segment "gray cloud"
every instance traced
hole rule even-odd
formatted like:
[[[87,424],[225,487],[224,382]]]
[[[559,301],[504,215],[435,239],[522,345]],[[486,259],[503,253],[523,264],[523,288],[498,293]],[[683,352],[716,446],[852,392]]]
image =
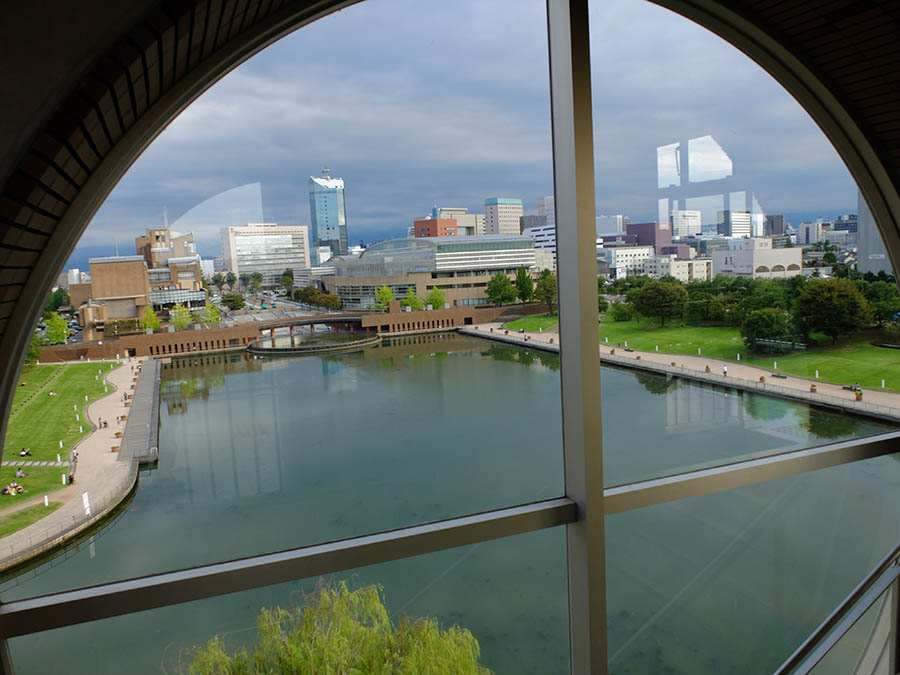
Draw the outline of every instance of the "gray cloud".
[[[375,239],[404,232],[412,219],[426,213],[434,203],[480,209],[486,196],[519,196],[533,210],[539,197],[553,192],[544,3],[539,0],[495,2],[414,2],[410,0],[369,0],[308,26],[267,49],[224,78],[174,121],[132,167],[84,234],[84,245],[95,245],[160,224],[165,206],[171,221],[213,195],[252,182],[262,183],[264,220],[293,224],[309,223],[306,179],[325,163],[345,179],[350,240]],[[754,63],[711,33],[650,3],[623,0],[591,4],[592,62],[598,212],[625,213],[638,220],[657,217],[656,146],[711,134],[733,160],[735,179],[754,190],[766,211],[827,213],[854,210],[856,188],[832,147],[795,101]],[[196,229],[204,255],[214,254],[220,227],[241,215],[233,210],[206,216]]]

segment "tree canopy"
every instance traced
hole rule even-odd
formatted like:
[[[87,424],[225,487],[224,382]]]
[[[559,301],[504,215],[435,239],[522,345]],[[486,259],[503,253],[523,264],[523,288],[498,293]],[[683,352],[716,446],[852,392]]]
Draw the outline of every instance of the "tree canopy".
[[[215,286],[220,293],[226,284],[226,277],[220,272],[214,274],[211,280],[212,284]]]
[[[532,278],[526,267],[523,266],[518,268],[515,281],[516,292],[519,299],[526,303],[530,301],[534,294],[534,283]]]
[[[395,300],[393,290],[389,287],[385,285],[375,288],[375,308],[380,311],[385,312],[389,310],[389,303]]]
[[[660,318],[660,325],[664,327],[666,318],[680,317],[684,311],[685,304],[689,295],[682,285],[676,282],[660,281],[651,281],[643,286],[636,294],[633,303],[637,311],[646,316],[656,316]]]
[[[140,327],[145,331],[149,330],[153,332],[158,332],[161,326],[161,321],[153,309],[154,308],[150,305],[145,306],[143,315],[140,320]]]
[[[189,309],[179,302],[170,311],[170,321],[175,328],[178,329],[186,327],[192,324],[193,318]]]
[[[299,675],[312,675],[316,673],[395,673],[399,675],[413,675],[421,673],[452,673],[460,675],[485,675],[491,672],[479,663],[480,646],[469,630],[456,626],[442,630],[436,619],[422,618],[414,621],[403,615],[395,625],[384,605],[381,587],[371,585],[350,592],[343,582],[333,589],[324,588],[307,600],[306,606],[289,610],[279,607],[261,610],[257,620],[257,642],[249,650],[245,648],[232,655],[227,652],[223,637],[217,636],[205,645],[194,650],[190,671],[192,675],[210,675],[224,673],[295,673]]]
[[[499,306],[514,301],[516,297],[516,290],[509,278],[504,272],[497,272],[492,276],[487,285],[486,290],[488,299],[491,303]]]
[[[235,284],[237,280],[237,276],[232,271],[228,271],[225,275],[225,281],[229,288],[233,290]]]
[[[741,334],[745,344],[749,350],[759,352],[780,352],[785,350],[761,341],[779,341],[783,342],[792,341],[796,332],[790,315],[782,309],[774,307],[767,307],[750,312],[745,318],[741,326]]]
[[[63,343],[67,340],[69,332],[68,324],[64,318],[55,312],[53,312],[46,317],[47,327],[45,333],[47,340],[52,344]]]
[[[210,303],[207,303],[200,313],[199,319],[205,326],[210,327],[218,326],[221,322],[221,314],[218,308],[214,305]]]
[[[401,301],[401,306],[410,308],[411,311],[419,311],[424,309],[425,304],[423,300],[417,295],[413,286],[409,286],[405,297]]]
[[[871,307],[857,285],[849,279],[812,280],[794,301],[794,315],[798,328],[805,334],[812,332],[820,332],[832,338],[832,343],[836,343],[839,336],[851,336],[867,325],[871,319]]]
[[[45,304],[44,313],[55,312],[61,307],[69,305],[71,301],[67,290],[61,286],[59,286],[50,294]]]
[[[535,297],[542,303],[548,305],[548,313],[553,313],[553,306],[557,300],[558,290],[557,279],[556,275],[549,271],[545,270],[538,281],[535,290]]]
[[[246,304],[244,295],[236,293],[231,293],[222,295],[222,304],[230,310],[233,311],[243,308]]]
[[[425,303],[431,305],[434,310],[443,309],[445,302],[445,292],[435,286],[426,296]]]

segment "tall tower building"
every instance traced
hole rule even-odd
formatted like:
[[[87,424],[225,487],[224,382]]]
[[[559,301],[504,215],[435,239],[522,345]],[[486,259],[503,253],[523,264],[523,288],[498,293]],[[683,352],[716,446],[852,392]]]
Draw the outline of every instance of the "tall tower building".
[[[858,211],[857,234],[858,249],[857,258],[857,270],[863,274],[870,272],[874,274],[883,271],[887,274],[893,274],[892,266],[887,254],[883,239],[865,200],[860,191],[858,197]]]
[[[672,235],[676,237],[686,237],[700,234],[702,230],[702,212],[697,210],[686,210],[672,209],[671,214]]]
[[[343,179],[330,177],[328,167],[322,169],[322,177],[310,177],[308,182],[311,225],[314,237],[320,246],[328,246],[334,255],[345,255],[348,251],[348,244]]]
[[[545,216],[547,225],[555,225],[555,215],[554,196],[546,196],[548,197],[543,197],[538,200],[538,216]]]
[[[523,207],[521,199],[493,197],[485,200],[485,234],[520,234],[520,219],[523,215]]]

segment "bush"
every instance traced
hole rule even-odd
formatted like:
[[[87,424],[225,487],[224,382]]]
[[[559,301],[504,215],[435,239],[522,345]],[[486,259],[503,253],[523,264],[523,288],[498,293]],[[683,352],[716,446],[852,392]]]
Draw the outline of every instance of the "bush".
[[[628,321],[634,318],[635,314],[633,307],[631,305],[615,300],[609,307],[607,313],[614,321],[619,322]]]
[[[442,631],[436,620],[425,618],[413,621],[404,616],[396,625],[390,619],[382,599],[380,586],[370,585],[351,592],[342,581],[336,588],[321,588],[305,608],[290,611],[279,607],[262,610],[258,617],[257,643],[249,653],[245,648],[231,656],[227,653],[222,636],[217,636],[204,646],[196,649],[190,671],[191,675],[261,673],[398,673],[413,674],[426,673],[482,674],[491,672],[478,663],[480,649],[477,641],[468,630],[455,626]]]
[[[222,296],[221,303],[230,310],[234,311],[243,308],[246,304],[244,295],[240,294],[236,294],[226,294]]]

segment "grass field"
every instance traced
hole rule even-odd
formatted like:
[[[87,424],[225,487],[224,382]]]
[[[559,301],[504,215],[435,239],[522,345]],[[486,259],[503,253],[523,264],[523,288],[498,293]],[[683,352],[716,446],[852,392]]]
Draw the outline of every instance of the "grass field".
[[[620,345],[643,351],[655,351],[658,344],[660,353],[688,355],[696,355],[699,347],[702,356],[736,362],[738,352],[743,363],[771,370],[776,360],[780,372],[813,379],[818,368],[820,380],[840,384],[858,383],[866,388],[880,388],[882,377],[886,380],[885,390],[900,392],[900,350],[875,347],[868,342],[876,336],[862,333],[851,340],[843,339],[833,347],[829,340],[820,335],[818,345],[807,350],[784,355],[757,357],[748,356],[737,328],[725,327],[672,326],[648,328],[650,321],[645,319],[623,322],[608,321],[604,315],[599,326],[599,340],[612,346]],[[525,317],[504,325],[512,331],[523,327],[527,331],[536,330],[529,327],[529,322],[539,318],[554,325],[556,317]],[[548,324],[541,324],[545,330]]]
[[[60,507],[61,503],[52,501],[46,507],[41,503],[15,512],[4,516],[0,517],[0,539],[29,525],[48,515]],[[0,497],[11,500],[17,499],[17,497],[7,497],[1,494]]]
[[[29,447],[32,460],[55,460],[58,452],[66,458],[71,447],[82,437],[91,431],[91,425],[84,419],[85,394],[91,402],[104,395],[102,376],[96,380],[100,370],[109,371],[111,363],[80,363],[74,364],[32,366],[24,369],[19,379],[26,385],[17,387],[3,447],[4,459],[14,459],[22,447]],[[59,449],[59,440],[63,440],[63,451]],[[76,420],[76,407],[80,419]],[[56,396],[48,395],[52,390]]]
[[[549,316],[546,314],[526,316],[515,321],[506,323],[504,327],[517,330],[524,328],[525,332],[540,332],[539,328],[545,330],[558,324],[558,315],[554,313],[553,315]]]
[[[25,498],[47,494],[62,487],[62,474],[68,473],[68,467],[21,467],[28,475],[22,478],[15,478],[16,467],[1,467],[0,472],[0,487],[8,485],[11,481],[15,481],[23,486],[28,492],[23,495],[13,497],[5,495],[0,495],[0,517],[4,509],[14,505]]]

